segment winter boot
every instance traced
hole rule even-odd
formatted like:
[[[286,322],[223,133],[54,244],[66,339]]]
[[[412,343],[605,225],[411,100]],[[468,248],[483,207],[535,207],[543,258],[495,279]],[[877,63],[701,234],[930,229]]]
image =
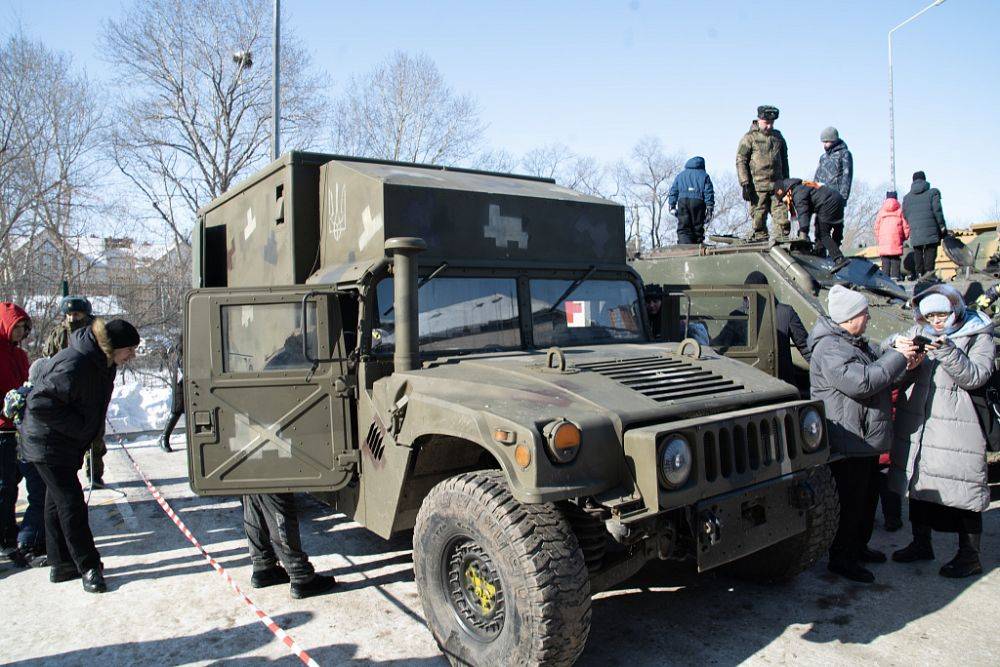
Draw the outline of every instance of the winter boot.
[[[326,593],[332,590],[336,584],[334,576],[315,574],[313,578],[305,582],[292,582],[290,588],[291,597],[295,599],[301,599]]]
[[[941,568],[940,572],[941,576],[952,578],[963,578],[983,573],[979,557],[981,534],[959,533],[959,548],[955,557]]]
[[[907,563],[919,561],[934,560],[934,556],[931,537],[931,527],[913,523],[912,525],[913,535],[913,540],[908,546],[896,551],[892,555],[892,559],[897,562]]]
[[[161,435],[158,440],[159,448],[163,451],[169,453],[173,451],[169,441],[169,438]]]
[[[290,579],[286,571],[281,567],[276,565],[272,567],[253,571],[251,578],[251,586],[254,588],[263,588],[280,584],[289,583]]]

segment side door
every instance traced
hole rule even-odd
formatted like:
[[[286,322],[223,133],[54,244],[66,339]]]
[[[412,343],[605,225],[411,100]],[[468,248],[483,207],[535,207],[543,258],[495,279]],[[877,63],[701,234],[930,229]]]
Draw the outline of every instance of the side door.
[[[352,479],[358,458],[353,436],[350,397],[355,383],[348,373],[339,300],[346,294],[300,286],[295,288],[200,289],[187,293],[184,315],[184,387],[190,483],[196,494],[213,495],[299,491],[337,491]]]
[[[771,289],[765,286],[686,286],[664,286],[664,310],[667,320],[677,324],[665,328],[667,340],[679,340],[685,337],[693,338],[726,356],[741,361],[773,375],[777,376],[777,351],[774,298]]]

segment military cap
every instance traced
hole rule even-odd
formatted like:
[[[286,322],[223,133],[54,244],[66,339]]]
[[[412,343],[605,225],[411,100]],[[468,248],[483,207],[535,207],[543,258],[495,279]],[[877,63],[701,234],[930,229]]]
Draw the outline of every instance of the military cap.
[[[779,116],[779,111],[776,107],[768,105],[762,105],[757,108],[757,118],[770,121],[776,120]]]
[[[80,312],[85,313],[89,317],[92,313],[92,306],[87,298],[80,296],[66,296],[62,298],[60,309],[63,314],[67,314],[73,312]]]

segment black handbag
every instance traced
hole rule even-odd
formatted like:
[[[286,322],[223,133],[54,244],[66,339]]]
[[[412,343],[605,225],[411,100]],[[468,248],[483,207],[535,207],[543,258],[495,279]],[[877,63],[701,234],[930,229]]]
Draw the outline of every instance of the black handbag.
[[[969,392],[976,410],[986,441],[988,452],[1000,452],[1000,372],[995,371],[988,382],[981,387]]]

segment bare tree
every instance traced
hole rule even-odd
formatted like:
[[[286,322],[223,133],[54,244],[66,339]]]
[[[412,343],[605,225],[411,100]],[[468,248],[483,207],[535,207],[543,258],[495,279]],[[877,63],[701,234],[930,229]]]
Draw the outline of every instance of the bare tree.
[[[560,185],[595,196],[608,197],[616,190],[608,185],[609,170],[593,157],[577,155],[567,145],[557,142],[534,149],[525,154],[520,163],[520,168],[527,174],[553,179]]]
[[[725,172],[712,177],[715,201],[713,218],[707,226],[706,234],[738,236],[746,236],[750,229],[751,218],[749,212],[749,206],[742,196],[742,190],[734,172]]]
[[[852,187],[851,194],[845,210],[844,237],[842,244],[846,254],[850,255],[857,249],[874,243],[874,225],[877,214],[884,200],[887,188],[885,184],[874,186],[864,181],[855,180]]]
[[[485,126],[481,120],[478,104],[471,96],[455,93],[445,82],[434,62],[427,55],[396,52],[367,74],[350,78],[345,94],[335,103],[332,138],[335,150],[346,154],[391,160],[438,164],[453,164],[474,162],[480,152]]]
[[[150,217],[180,251],[189,244],[189,231],[198,207],[229,189],[239,179],[269,160],[272,54],[270,45],[271,3],[266,0],[146,0],[134,3],[117,19],[104,23],[100,44],[105,58],[114,67],[117,83],[126,93],[118,106],[113,142],[115,164],[148,204]],[[286,147],[307,146],[317,134],[323,119],[322,78],[313,72],[310,59],[293,32],[285,29],[282,36],[281,64],[282,136]]]
[[[639,244],[640,248],[644,247],[643,240],[648,240],[651,248],[658,248],[675,240],[675,232],[666,228],[667,218],[668,191],[674,178],[682,169],[683,159],[678,155],[667,155],[659,138],[645,137],[635,145],[628,161],[622,161],[615,168],[615,179],[618,186],[617,199],[623,203],[626,209],[628,234],[644,237]]]

